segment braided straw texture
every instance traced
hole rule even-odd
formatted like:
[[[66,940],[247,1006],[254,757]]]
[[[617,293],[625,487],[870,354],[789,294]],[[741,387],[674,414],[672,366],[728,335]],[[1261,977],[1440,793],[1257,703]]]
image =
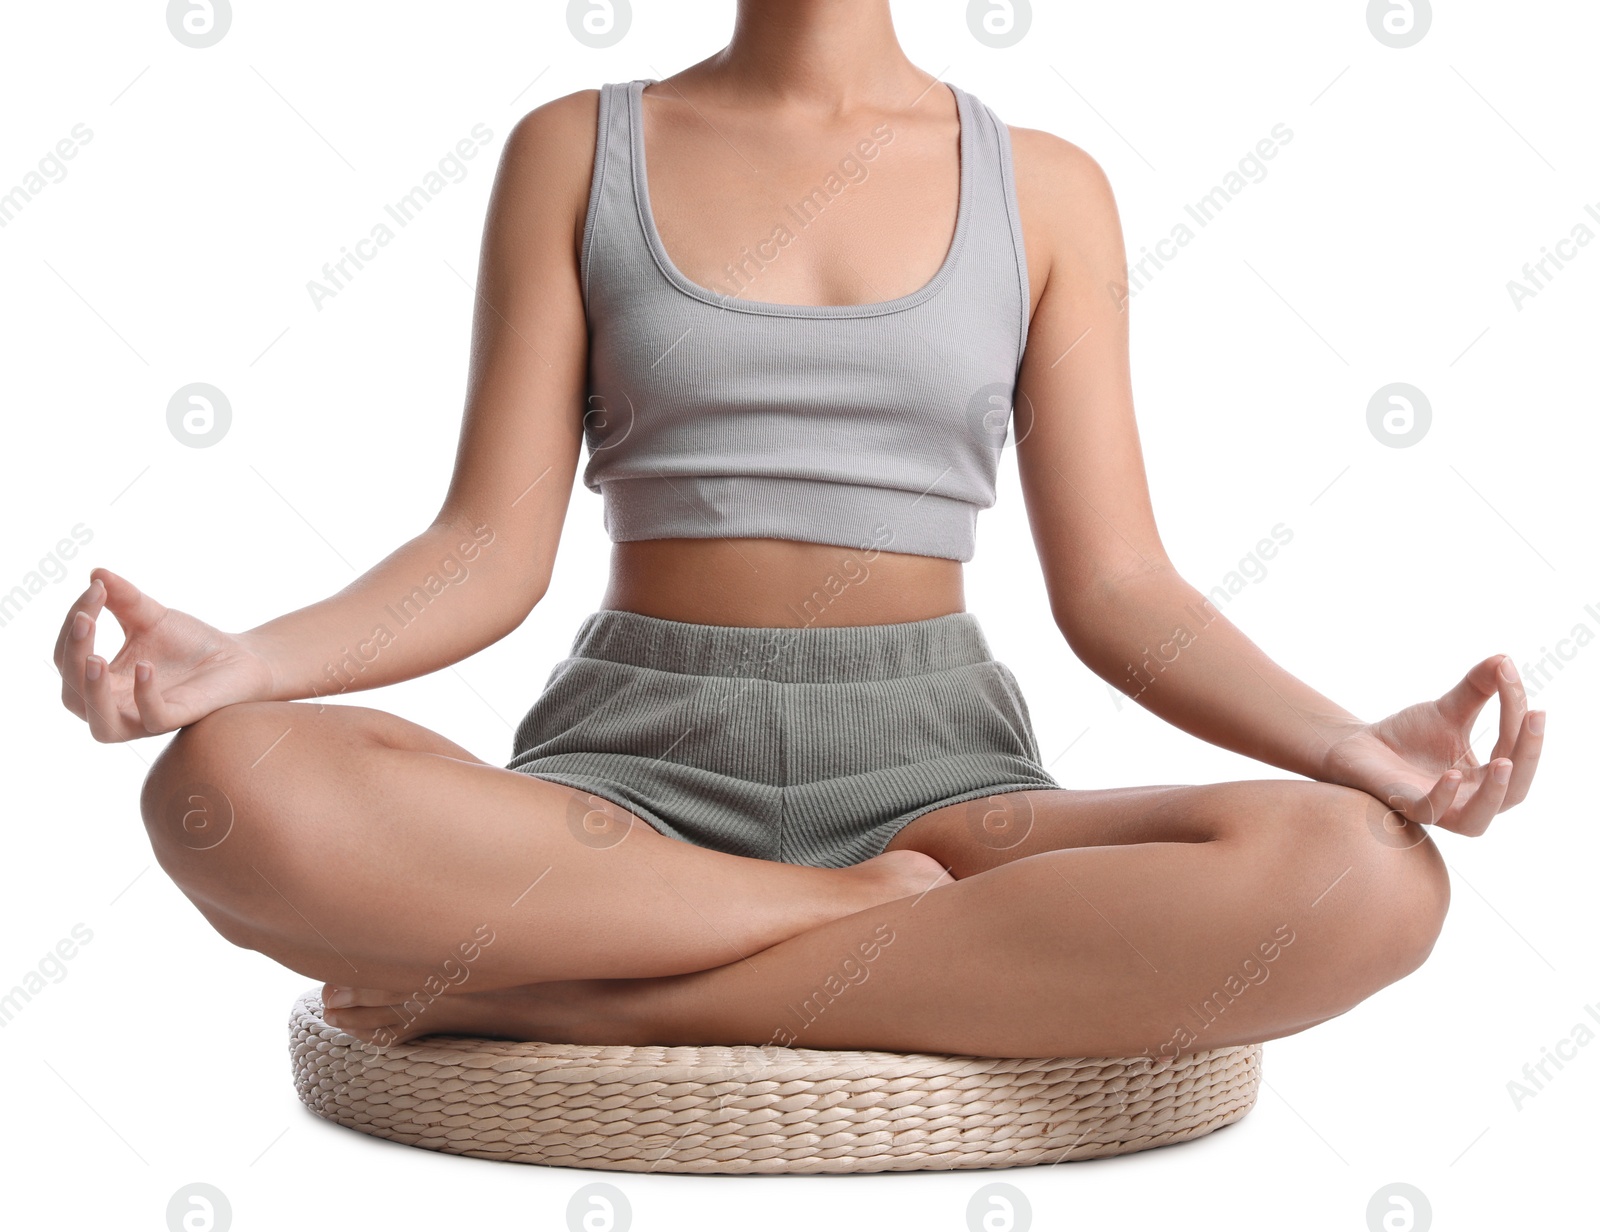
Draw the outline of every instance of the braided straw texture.
[[[1005,1167],[1116,1155],[1195,1138],[1242,1118],[1254,1104],[1260,1079],[1260,1044],[1195,1052],[1163,1066],[1147,1059],[1008,1059],[925,1054],[724,1046],[589,1046],[437,1036],[379,1049],[324,1023],[319,989],[299,998],[291,1018],[291,1056],[298,1096],[314,1113],[351,1129],[427,1149],[499,1160],[619,1171],[701,1173],[837,1173]]]

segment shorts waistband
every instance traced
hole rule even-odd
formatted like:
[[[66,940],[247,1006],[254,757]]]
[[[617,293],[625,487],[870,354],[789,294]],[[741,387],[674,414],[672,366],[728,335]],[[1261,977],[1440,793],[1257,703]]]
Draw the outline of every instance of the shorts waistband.
[[[910,622],[857,626],[778,628],[711,625],[673,621],[624,610],[599,609],[584,618],[573,641],[571,657],[598,659],[690,675],[739,677],[801,683],[895,679],[986,662],[993,658],[975,614],[960,612]]]

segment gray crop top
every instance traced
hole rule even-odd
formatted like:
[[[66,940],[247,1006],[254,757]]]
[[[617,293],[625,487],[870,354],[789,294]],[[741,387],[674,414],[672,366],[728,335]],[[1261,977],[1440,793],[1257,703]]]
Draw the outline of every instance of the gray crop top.
[[[602,85],[594,166],[579,266],[590,339],[584,485],[603,496],[605,529],[615,542],[680,537],[761,537],[969,560],[974,556],[977,512],[994,504],[996,473],[1027,333],[1029,290],[1007,128],[983,102],[952,85],[959,112],[959,199],[953,240],[941,267],[919,291],[880,303],[821,306],[768,303],[720,293],[689,281],[670,261],[653,220],[645,177],[641,92],[654,78]],[[798,207],[791,207],[790,231],[805,225]],[[845,181],[823,181],[824,193],[840,191]]]

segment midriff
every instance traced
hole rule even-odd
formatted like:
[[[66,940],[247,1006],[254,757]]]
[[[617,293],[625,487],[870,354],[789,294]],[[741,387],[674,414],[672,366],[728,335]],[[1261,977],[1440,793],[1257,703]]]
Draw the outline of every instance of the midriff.
[[[951,559],[891,552],[872,547],[854,548],[775,539],[678,538],[621,542],[613,545],[609,584],[600,606],[681,622],[746,627],[789,628],[903,623],[964,611],[962,562]]]

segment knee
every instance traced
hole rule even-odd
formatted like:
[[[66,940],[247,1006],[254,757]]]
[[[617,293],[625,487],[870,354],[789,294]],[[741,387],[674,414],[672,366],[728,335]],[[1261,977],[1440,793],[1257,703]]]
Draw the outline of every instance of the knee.
[[[185,889],[201,878],[224,871],[235,851],[229,845],[251,789],[249,777],[253,765],[270,746],[273,732],[283,730],[286,703],[252,702],[225,706],[179,730],[159,755],[144,780],[140,801],[142,815],[157,861]]]
[[[1353,960],[1363,963],[1383,985],[1416,970],[1428,958],[1440,933],[1450,903],[1450,886],[1445,861],[1422,825],[1405,820],[1367,792],[1330,784],[1317,784],[1310,807],[1295,829],[1306,841],[1304,887],[1316,894],[1311,912],[1323,910],[1338,917]]]

